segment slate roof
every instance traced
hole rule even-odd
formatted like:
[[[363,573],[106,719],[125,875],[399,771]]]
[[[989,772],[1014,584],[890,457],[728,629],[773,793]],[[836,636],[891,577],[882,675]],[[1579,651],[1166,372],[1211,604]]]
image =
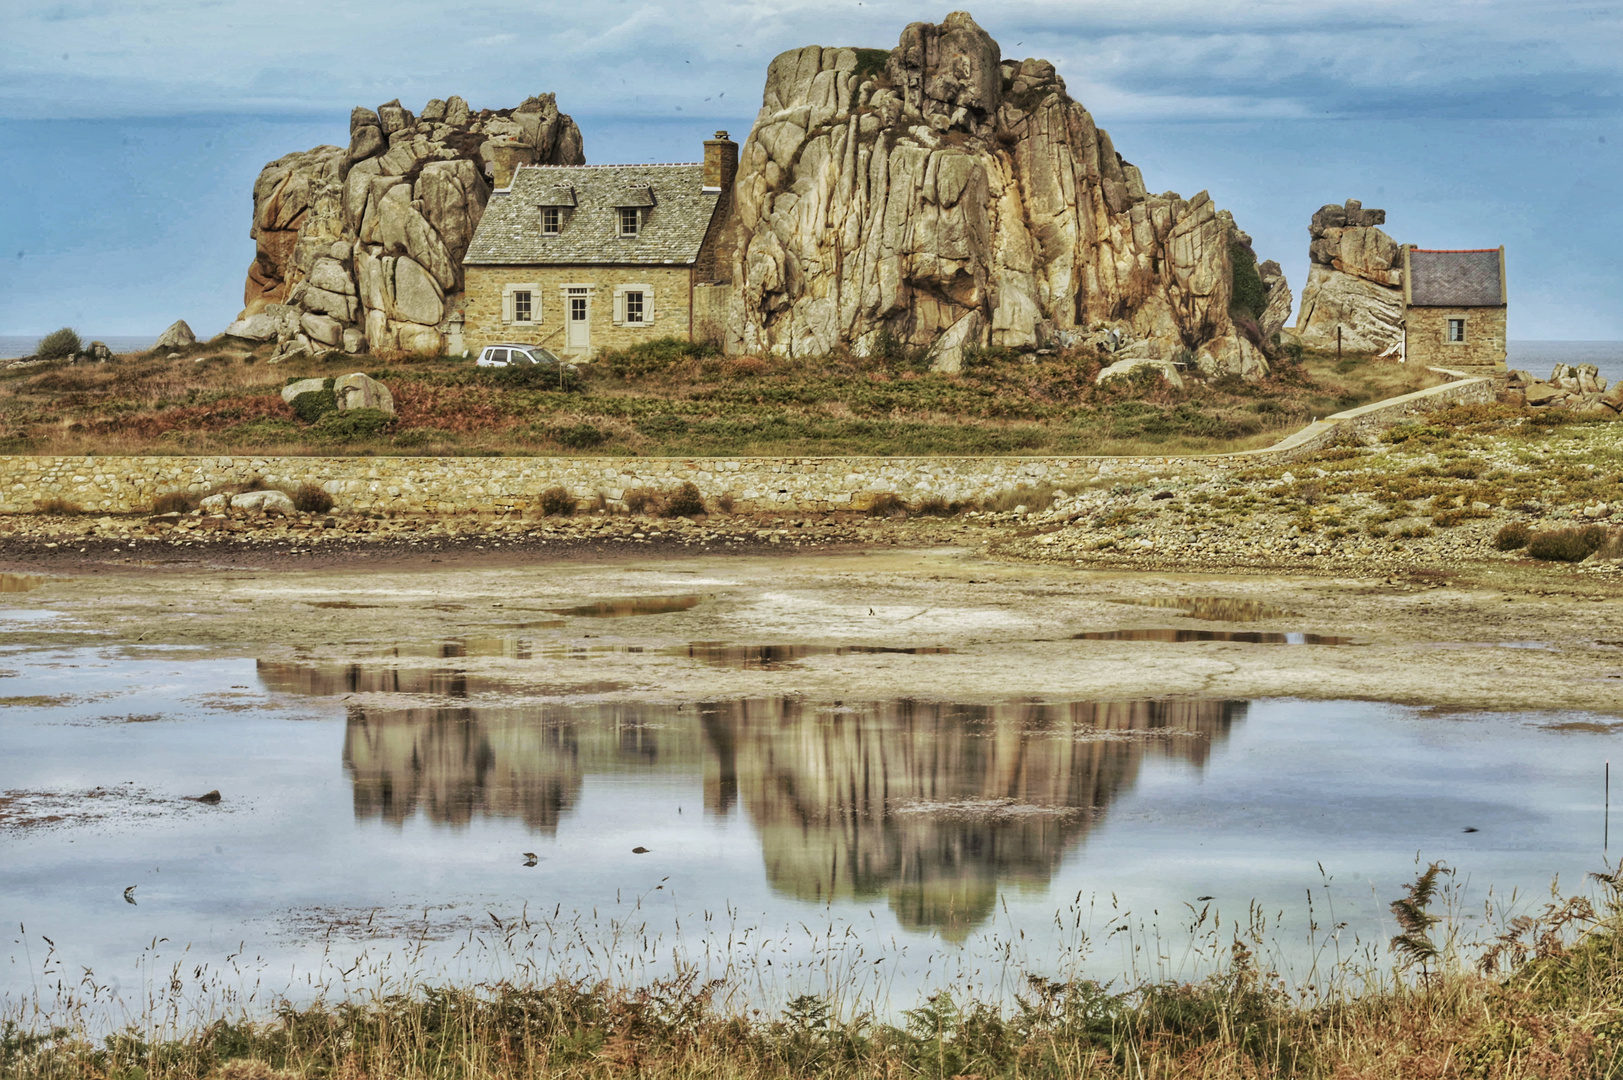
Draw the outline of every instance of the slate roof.
[[[520,166],[509,189],[493,191],[464,260],[467,265],[582,265],[599,264],[690,265],[696,260],[721,193],[703,190],[703,166],[699,164],[603,166]],[[644,206],[642,227],[636,237],[620,237],[617,207]],[[544,205],[574,206],[565,210],[559,234],[542,234],[540,207]]]
[[[1413,248],[1408,255],[1410,305],[1417,307],[1450,307],[1501,306],[1505,303],[1501,272],[1501,249],[1455,250],[1432,250]]]

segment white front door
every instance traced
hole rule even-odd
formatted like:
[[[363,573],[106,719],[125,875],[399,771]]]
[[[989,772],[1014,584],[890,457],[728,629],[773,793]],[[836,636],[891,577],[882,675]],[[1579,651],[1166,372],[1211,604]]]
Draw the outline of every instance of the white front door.
[[[570,287],[567,291],[565,299],[567,324],[566,337],[566,348],[573,352],[589,352],[590,291],[585,288]]]

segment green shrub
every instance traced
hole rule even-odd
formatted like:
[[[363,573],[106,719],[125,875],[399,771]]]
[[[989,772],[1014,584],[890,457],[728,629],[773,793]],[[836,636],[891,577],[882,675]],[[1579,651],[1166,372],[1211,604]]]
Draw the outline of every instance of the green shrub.
[[[560,486],[552,486],[543,491],[539,498],[539,505],[542,513],[548,516],[571,516],[576,510],[576,500],[566,489]]]
[[[399,432],[393,438],[394,445],[403,449],[415,449],[437,443],[448,444],[456,442],[456,435],[449,431],[437,428],[415,428]]]
[[[295,416],[305,424],[313,424],[325,416],[338,411],[337,399],[333,388],[334,380],[330,378],[324,380],[323,388],[318,391],[306,391],[295,396],[290,403]]]
[[[1231,311],[1248,313],[1253,319],[1260,318],[1267,306],[1267,292],[1260,279],[1254,254],[1242,244],[1231,244],[1232,288],[1230,306]]]
[[[600,445],[609,439],[609,433],[589,423],[580,423],[572,425],[545,429],[547,436],[562,446],[573,449],[589,449]]]
[[[296,510],[308,513],[325,513],[331,510],[334,501],[331,495],[317,485],[306,482],[291,494]]]
[[[174,513],[187,513],[196,508],[197,500],[189,494],[184,492],[168,492],[157,497],[152,504],[151,513],[155,515]]]
[[[1526,549],[1528,555],[1536,559],[1547,561],[1580,562],[1599,550],[1609,540],[1609,530],[1599,524],[1582,527],[1553,530],[1533,534],[1529,540]]]
[[[322,416],[312,427],[312,431],[325,437],[343,441],[349,441],[376,437],[387,431],[397,420],[393,414],[371,408],[358,408],[342,412],[332,412]],[[308,395],[300,394],[295,401]]]
[[[1519,522],[1512,522],[1499,529],[1493,540],[1493,544],[1496,549],[1502,551],[1518,550],[1526,547],[1532,535],[1530,528],[1526,524]]]
[[[672,336],[637,343],[620,350],[611,349],[600,351],[594,365],[615,378],[627,379],[659,373],[683,363],[710,355],[713,351],[709,345]]]
[[[81,351],[82,343],[79,335],[72,328],[64,327],[41,338],[36,347],[36,355],[42,359],[63,359],[71,357]]]
[[[684,483],[666,498],[662,512],[665,517],[690,517],[706,512],[702,496],[697,486],[693,482],[689,481]]]

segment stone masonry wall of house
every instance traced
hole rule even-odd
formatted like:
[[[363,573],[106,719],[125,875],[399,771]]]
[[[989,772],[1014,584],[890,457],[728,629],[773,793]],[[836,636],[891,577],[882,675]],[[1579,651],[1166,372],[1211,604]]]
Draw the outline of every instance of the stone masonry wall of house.
[[[561,355],[566,352],[566,303],[562,289],[567,284],[594,285],[589,315],[591,353],[607,348],[622,348],[640,341],[669,336],[687,338],[689,331],[689,271],[687,267],[578,265],[574,266],[465,266],[466,289],[464,339],[470,349],[477,351],[487,345],[506,341],[543,345]],[[652,287],[654,319],[650,326],[614,326],[614,287],[633,283]],[[517,324],[504,321],[503,297],[506,286],[520,283],[534,284],[540,319],[532,324]]]
[[[1498,307],[1464,307],[1454,308],[1412,307],[1406,311],[1406,362],[1429,366],[1504,371],[1506,356],[1506,309]],[[1447,321],[1452,318],[1466,318],[1466,340],[1462,343],[1451,343],[1446,340]]]
[[[405,514],[535,514],[541,492],[560,485],[584,503],[601,493],[613,509],[625,509],[625,494],[637,488],[667,491],[691,480],[708,502],[730,494],[735,512],[811,512],[866,509],[879,494],[892,493],[907,499],[973,500],[1046,484],[1071,490],[1088,483],[1150,481],[1162,476],[1284,463],[1348,437],[1359,438],[1418,413],[1450,405],[1494,400],[1495,384],[1490,379],[1465,379],[1325,418],[1269,449],[1209,457],[1065,458],[976,457],[670,458],[221,457],[0,456],[0,513],[28,513],[52,498],[74,503],[88,512],[145,513],[159,495],[171,492],[205,493],[254,481],[286,489],[314,483],[333,495],[335,511]]]

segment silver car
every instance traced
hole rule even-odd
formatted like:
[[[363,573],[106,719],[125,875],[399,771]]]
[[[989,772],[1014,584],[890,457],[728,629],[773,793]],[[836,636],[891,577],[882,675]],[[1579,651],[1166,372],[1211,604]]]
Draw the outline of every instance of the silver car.
[[[548,349],[538,346],[510,343],[486,346],[476,360],[476,366],[491,367],[525,366],[534,365],[556,366],[561,364],[560,359]]]

